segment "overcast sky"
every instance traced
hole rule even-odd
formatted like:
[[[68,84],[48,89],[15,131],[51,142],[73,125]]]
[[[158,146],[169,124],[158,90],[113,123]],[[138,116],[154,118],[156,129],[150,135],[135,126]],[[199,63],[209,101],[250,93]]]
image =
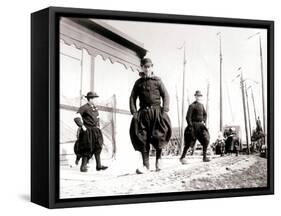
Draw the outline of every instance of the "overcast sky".
[[[257,115],[262,118],[262,104],[259,41],[259,36],[257,35],[248,40],[248,37],[259,32],[261,33],[264,67],[265,89],[266,85],[267,63],[266,30],[262,29],[244,28],[173,24],[125,21],[103,20],[108,24],[132,38],[144,44],[144,48],[148,50],[147,57],[151,58],[154,64],[154,73],[162,79],[170,95],[170,110],[169,115],[172,121],[172,126],[175,127],[179,126],[178,117],[182,118],[181,114],[182,100],[183,66],[183,49],[179,49],[185,43],[187,65],[186,63],[185,97],[184,120],[188,105],[188,98],[192,103],[194,100],[194,92],[199,89],[203,94],[204,105],[206,106],[207,85],[210,84],[209,97],[208,124],[211,134],[211,140],[215,139],[219,130],[219,118],[220,114],[219,105],[219,38],[217,34],[219,31],[222,39],[222,54],[223,60],[222,64],[223,76],[223,125],[240,125],[244,131],[244,121],[240,82],[239,78],[234,79],[240,72],[237,68],[242,67],[244,78],[249,80],[245,82],[248,86],[252,86],[256,108]],[[113,92],[118,95],[117,108],[125,109],[129,110],[128,101],[129,94],[138,75],[136,71],[132,71],[117,63],[112,64],[109,60],[104,61],[100,56],[97,56],[95,66],[95,90],[101,94],[101,99],[105,99],[111,97]],[[79,97],[80,88],[79,73],[76,72],[81,70],[80,60],[82,54],[84,64],[83,71],[83,76],[84,82],[82,91],[85,95],[89,88],[88,84],[90,69],[90,55],[77,49],[72,46],[67,46],[62,43],[61,50],[77,58],[77,60],[62,55],[62,65],[66,72],[66,77],[62,75],[61,84],[65,96]],[[253,104],[250,88],[249,91],[249,104],[252,130],[255,126],[255,122]],[[127,84],[121,86],[116,80],[119,80]],[[177,103],[181,112],[178,113]],[[178,94],[179,101],[177,102],[176,96]]]
[[[266,29],[241,28],[237,28],[210,26],[190,25],[123,21],[105,20],[107,23],[138,41],[144,44],[144,48],[148,50],[147,57],[150,57],[154,63],[154,70],[155,74],[161,77],[170,94],[171,100],[171,108],[170,115],[174,126],[178,126],[176,91],[178,94],[180,107],[181,107],[182,89],[183,55],[183,50],[178,49],[185,41],[186,47],[186,57],[187,61],[186,70],[186,96],[188,96],[191,102],[194,100],[194,91],[201,90],[204,95],[204,101],[206,101],[207,83],[210,82],[209,101],[209,124],[210,129],[213,134],[217,133],[219,129],[219,38],[216,33],[221,32],[222,42],[223,66],[223,124],[240,124],[244,129],[243,120],[243,113],[240,84],[238,79],[232,81],[238,73],[238,68],[242,66],[244,78],[251,80],[247,81],[247,85],[253,88],[255,102],[258,116],[262,117],[260,58],[259,53],[259,37],[256,36],[248,40],[248,37],[258,32],[261,32],[264,65],[265,83],[266,85],[266,72],[267,65],[266,58],[267,54],[266,39]],[[254,115],[252,98],[249,90],[249,102],[252,127],[254,126]]]

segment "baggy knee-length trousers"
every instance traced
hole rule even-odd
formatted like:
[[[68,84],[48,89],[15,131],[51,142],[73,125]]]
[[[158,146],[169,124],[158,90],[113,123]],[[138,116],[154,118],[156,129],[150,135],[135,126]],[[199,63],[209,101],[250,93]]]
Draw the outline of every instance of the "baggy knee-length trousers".
[[[139,110],[138,113],[137,118],[132,117],[130,128],[130,135],[131,141],[133,146],[136,151],[144,152],[148,152],[150,148],[151,143],[155,149],[162,149],[169,141],[171,137],[172,131],[170,119],[167,113],[162,111],[162,109],[159,105],[159,107],[151,107]]]

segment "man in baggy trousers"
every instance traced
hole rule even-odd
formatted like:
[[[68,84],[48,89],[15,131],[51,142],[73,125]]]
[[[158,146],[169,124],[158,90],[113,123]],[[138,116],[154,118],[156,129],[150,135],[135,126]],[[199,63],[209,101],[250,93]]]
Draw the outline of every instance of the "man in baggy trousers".
[[[169,110],[169,95],[163,83],[160,78],[154,75],[152,70],[153,66],[151,59],[147,58],[141,59],[141,66],[142,72],[140,73],[140,77],[135,83],[130,96],[130,111],[133,116],[130,127],[130,136],[134,149],[142,155],[143,166],[135,171],[139,174],[149,171],[149,158],[150,144],[152,144],[156,151],[156,161],[155,166],[157,171],[161,171],[161,158],[162,150],[167,143],[168,143],[171,136],[171,125],[169,117],[167,113]],[[136,101],[139,97],[139,111],[136,107]],[[161,98],[164,104],[161,107]]]
[[[193,148],[197,139],[198,139],[202,146],[203,150],[203,161],[205,162],[209,162],[210,160],[207,156],[207,148],[209,144],[210,138],[209,132],[205,125],[207,118],[207,114],[205,109],[201,101],[202,96],[203,96],[201,92],[197,90],[194,95],[196,100],[189,106],[186,117],[187,123],[188,125],[185,130],[184,135],[184,147],[182,155],[180,159],[181,164],[185,164],[186,162],[185,158],[187,151],[190,147]]]
[[[99,120],[98,116],[99,116],[98,110],[94,104],[94,98],[98,97],[97,93],[88,92],[86,96],[88,102],[84,105],[79,108],[77,112],[77,117],[73,119],[77,125],[80,129],[77,142],[76,141],[74,149],[77,157],[76,160],[76,164],[80,163],[79,162],[80,158],[82,158],[82,161],[80,169],[81,172],[87,172],[87,164],[90,158],[94,155],[96,162],[96,170],[98,171],[107,169],[107,167],[102,165],[100,155],[102,150],[103,142],[103,136],[101,131],[99,127]],[[82,121],[81,119],[82,116]]]

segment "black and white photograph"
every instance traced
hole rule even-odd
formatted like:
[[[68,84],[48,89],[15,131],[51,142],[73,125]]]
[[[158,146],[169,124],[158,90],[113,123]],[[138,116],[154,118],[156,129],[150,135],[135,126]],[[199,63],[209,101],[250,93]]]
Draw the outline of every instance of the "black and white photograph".
[[[266,28],[242,27],[139,21],[62,16],[59,21],[59,198],[64,199],[181,192],[209,191],[235,189],[264,188],[268,187],[268,145],[267,141],[268,103],[268,33]]]
[[[281,15],[279,1],[211,0],[136,1],[124,0],[108,0],[104,1],[34,0],[24,1],[13,0],[3,2],[1,6],[1,91],[1,146],[0,215],[57,216],[97,215],[170,216],[181,215],[202,216],[275,215],[280,211],[281,189],[280,184],[281,144],[281,96],[281,61],[277,61],[281,55]]]

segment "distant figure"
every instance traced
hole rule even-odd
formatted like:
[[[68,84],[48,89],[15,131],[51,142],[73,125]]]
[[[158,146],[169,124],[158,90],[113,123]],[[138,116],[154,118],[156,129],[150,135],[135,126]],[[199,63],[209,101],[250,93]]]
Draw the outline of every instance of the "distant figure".
[[[80,169],[81,172],[87,172],[87,164],[90,158],[95,154],[96,166],[97,171],[108,169],[106,168],[108,167],[101,165],[100,153],[101,154],[103,143],[103,136],[101,131],[99,127],[99,117],[98,119],[99,114],[97,109],[94,103],[94,98],[98,97],[97,93],[88,92],[86,97],[89,102],[79,108],[77,112],[77,117],[73,119],[79,128],[78,139],[75,144],[74,150],[76,155],[76,164],[78,165],[80,158],[82,158],[82,161]],[[82,116],[82,121],[81,119]]]
[[[237,156],[238,156],[240,147],[239,146],[239,141],[237,139],[236,135],[235,128],[229,128],[229,130],[225,132],[226,141],[225,142],[226,153],[230,154],[234,152],[236,155]]]
[[[214,144],[213,149],[214,147],[215,154],[219,155],[224,156],[225,152],[225,140],[223,136],[222,132],[219,132],[218,137]]]
[[[256,122],[256,131],[258,132],[262,132],[263,130],[261,124],[260,118],[259,116]]]
[[[147,58],[141,59],[141,66],[142,72],[140,73],[140,77],[135,83],[130,96],[130,110],[133,117],[130,127],[130,135],[131,141],[135,150],[141,153],[143,162],[143,166],[135,171],[139,174],[146,173],[149,169],[149,158],[150,144],[152,144],[156,151],[156,171],[161,171],[161,156],[163,147],[169,142],[171,135],[171,125],[169,117],[167,113],[169,110],[169,95],[161,79],[153,74],[153,65],[151,59]],[[136,101],[138,97],[140,109],[138,111],[136,107]],[[163,106],[161,106],[161,98],[163,102]]]
[[[186,155],[187,151],[190,147],[193,148],[195,144],[197,139],[198,139],[201,144],[203,148],[203,161],[205,162],[209,162],[210,160],[207,156],[207,148],[209,144],[210,136],[208,130],[205,125],[207,118],[207,114],[205,109],[202,103],[201,102],[202,96],[203,96],[201,92],[197,90],[195,93],[195,102],[192,103],[189,107],[187,112],[186,119],[188,125],[185,129],[184,136],[184,147],[182,155],[179,161],[183,164],[187,163],[184,159]]]
[[[253,145],[252,146],[252,151],[261,151],[262,144],[263,146],[265,142],[264,138],[265,140],[265,135],[262,129],[260,118],[258,117],[257,121],[256,122],[256,129],[254,130],[253,131],[251,139]]]

